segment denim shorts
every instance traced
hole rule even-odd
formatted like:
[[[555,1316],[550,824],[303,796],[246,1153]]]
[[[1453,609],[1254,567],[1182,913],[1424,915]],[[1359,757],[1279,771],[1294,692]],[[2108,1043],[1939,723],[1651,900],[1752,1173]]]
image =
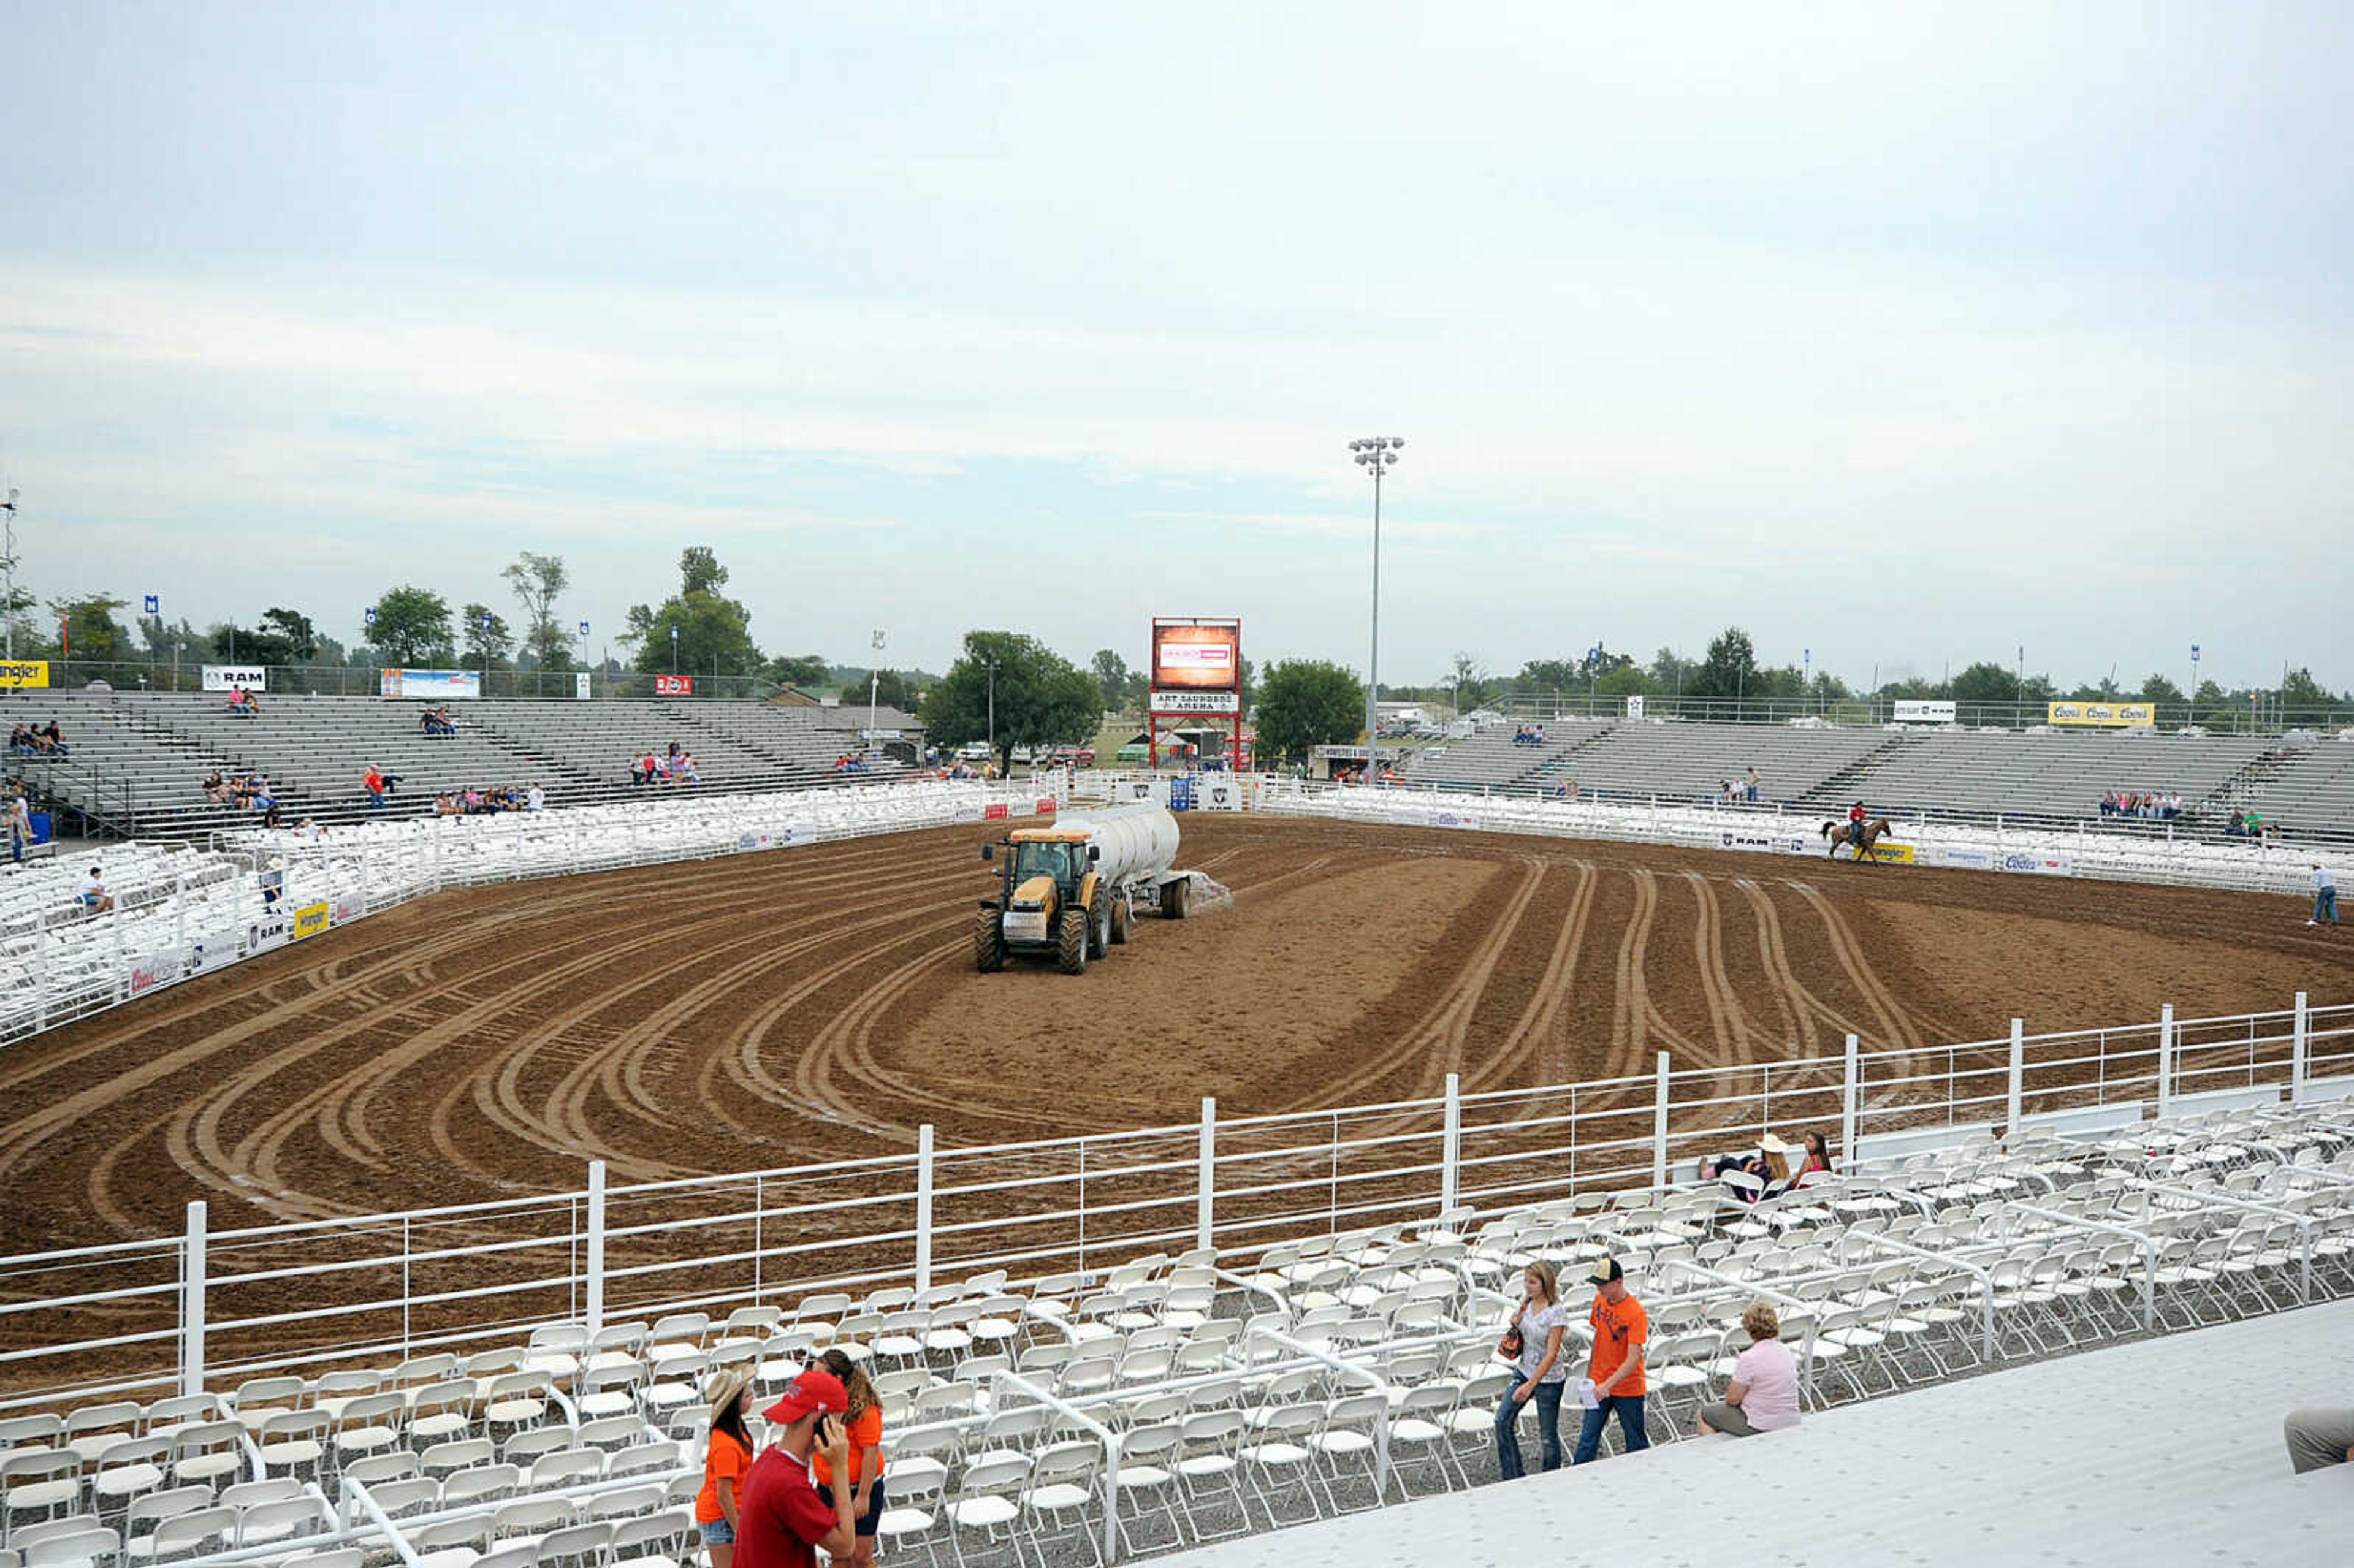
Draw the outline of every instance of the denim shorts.
[[[873,1537],[877,1534],[879,1519],[884,1510],[885,1483],[878,1476],[870,1488],[861,1488],[868,1501],[866,1510],[856,1519],[854,1528],[854,1536]]]
[[[698,1529],[704,1545],[733,1544],[735,1538],[735,1529],[724,1516],[711,1521],[698,1521]]]

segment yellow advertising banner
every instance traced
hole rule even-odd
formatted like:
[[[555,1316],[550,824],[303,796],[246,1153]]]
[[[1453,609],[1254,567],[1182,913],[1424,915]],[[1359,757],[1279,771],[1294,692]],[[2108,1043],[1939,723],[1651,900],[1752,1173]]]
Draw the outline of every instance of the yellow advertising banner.
[[[1883,842],[1874,846],[1869,853],[1869,858],[1876,863],[1910,864],[1916,863],[1914,845]]]
[[[0,662],[0,689],[45,689],[50,685],[49,666],[46,661]]]
[[[2047,705],[2047,723],[2056,726],[2117,727],[2145,726],[2154,725],[2153,705],[2140,702],[2050,702]]]
[[[292,928],[292,939],[299,940],[313,936],[328,928],[330,922],[330,905],[323,900],[300,907],[295,911]]]

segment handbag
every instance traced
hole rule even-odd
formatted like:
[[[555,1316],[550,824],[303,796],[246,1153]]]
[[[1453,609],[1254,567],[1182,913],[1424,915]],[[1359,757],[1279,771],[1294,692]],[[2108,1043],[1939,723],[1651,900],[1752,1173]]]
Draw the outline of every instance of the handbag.
[[[1517,1315],[1502,1334],[1497,1348],[1497,1354],[1500,1359],[1516,1361],[1520,1359],[1523,1349],[1523,1338]]]

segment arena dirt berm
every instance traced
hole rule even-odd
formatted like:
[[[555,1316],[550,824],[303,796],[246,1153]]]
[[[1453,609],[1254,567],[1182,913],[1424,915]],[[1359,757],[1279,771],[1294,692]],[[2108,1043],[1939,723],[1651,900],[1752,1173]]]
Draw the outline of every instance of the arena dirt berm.
[[[2185,1017],[2279,1008],[2299,989],[2321,1003],[2353,996],[2354,946],[2306,927],[2289,898],[1312,821],[1191,816],[1181,861],[1234,887],[1235,908],[1210,919],[1140,923],[1135,939],[1076,979],[1040,966],[973,973],[970,915],[986,885],[976,827],[871,838],[768,853],[432,896],[0,1053],[0,1254],[176,1232],[188,1199],[209,1199],[216,1226],[460,1202],[578,1187],[585,1159],[604,1158],[615,1182],[787,1165],[905,1149],[929,1121],[944,1148],[1188,1121],[1205,1093],[1236,1115],[1435,1094],[1450,1070],[1471,1090],[1646,1073],[1662,1048],[1682,1065],[1836,1054],[1849,1031],[1876,1050],[1994,1037],[2016,1012],[2040,1031],[2148,1020],[2168,1000]]]

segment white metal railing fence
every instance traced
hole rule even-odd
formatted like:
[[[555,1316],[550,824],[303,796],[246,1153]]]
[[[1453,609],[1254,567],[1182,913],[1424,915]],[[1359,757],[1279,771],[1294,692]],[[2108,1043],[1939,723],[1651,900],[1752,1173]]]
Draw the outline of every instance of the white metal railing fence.
[[[1197,1123],[957,1150],[936,1148],[927,1128],[911,1153],[745,1173],[609,1187],[599,1163],[575,1192],[393,1213],[215,1230],[204,1202],[189,1204],[184,1234],[0,1257],[0,1409],[176,1386],[186,1392],[270,1372],[385,1362],[429,1350],[508,1345],[542,1323],[585,1325],[908,1282],[917,1288],[999,1268],[1030,1278],[1202,1247],[1246,1257],[1283,1239],[1509,1207],[1582,1188],[1662,1188],[1708,1153],[1755,1148],[1762,1131],[1819,1128],[1846,1162],[2011,1127],[2123,1129],[2153,1115],[2354,1093],[2354,1004],[2314,1009],[2303,993],[2284,1012],[2098,1029],[1866,1053],[1851,1036],[1840,1057],[1680,1069],[1664,1054],[1644,1076],[1463,1094],[1451,1075],[1439,1097],[1270,1116],[1225,1118],[1205,1099]]]
[[[1556,799],[1542,792],[1338,786],[1313,781],[1263,778],[1251,783],[1252,809],[1278,814],[1408,826],[1670,845],[1823,860],[1832,852],[1818,832],[1824,814],[1817,809],[1711,805],[1670,796]],[[2304,892],[2314,849],[2304,843],[2207,838],[2161,832],[2107,832],[2079,823],[2071,829],[1999,817],[1991,822],[1935,820],[1914,812],[1893,821],[1893,836],[1910,863],[1947,869],[2211,887],[2295,895]]]
[[[797,790],[470,818],[411,819],[334,829],[323,837],[258,832],[225,836],[207,853],[184,845],[121,847],[90,854],[106,865],[114,910],[92,916],[75,899],[83,860],[37,868],[0,887],[0,1045],[69,1022],[441,889],[753,853],[853,837],[1034,814],[1046,800],[1067,800],[1066,775],[1033,782],[928,782]],[[259,874],[270,862],[282,863],[282,893],[267,903]]]

